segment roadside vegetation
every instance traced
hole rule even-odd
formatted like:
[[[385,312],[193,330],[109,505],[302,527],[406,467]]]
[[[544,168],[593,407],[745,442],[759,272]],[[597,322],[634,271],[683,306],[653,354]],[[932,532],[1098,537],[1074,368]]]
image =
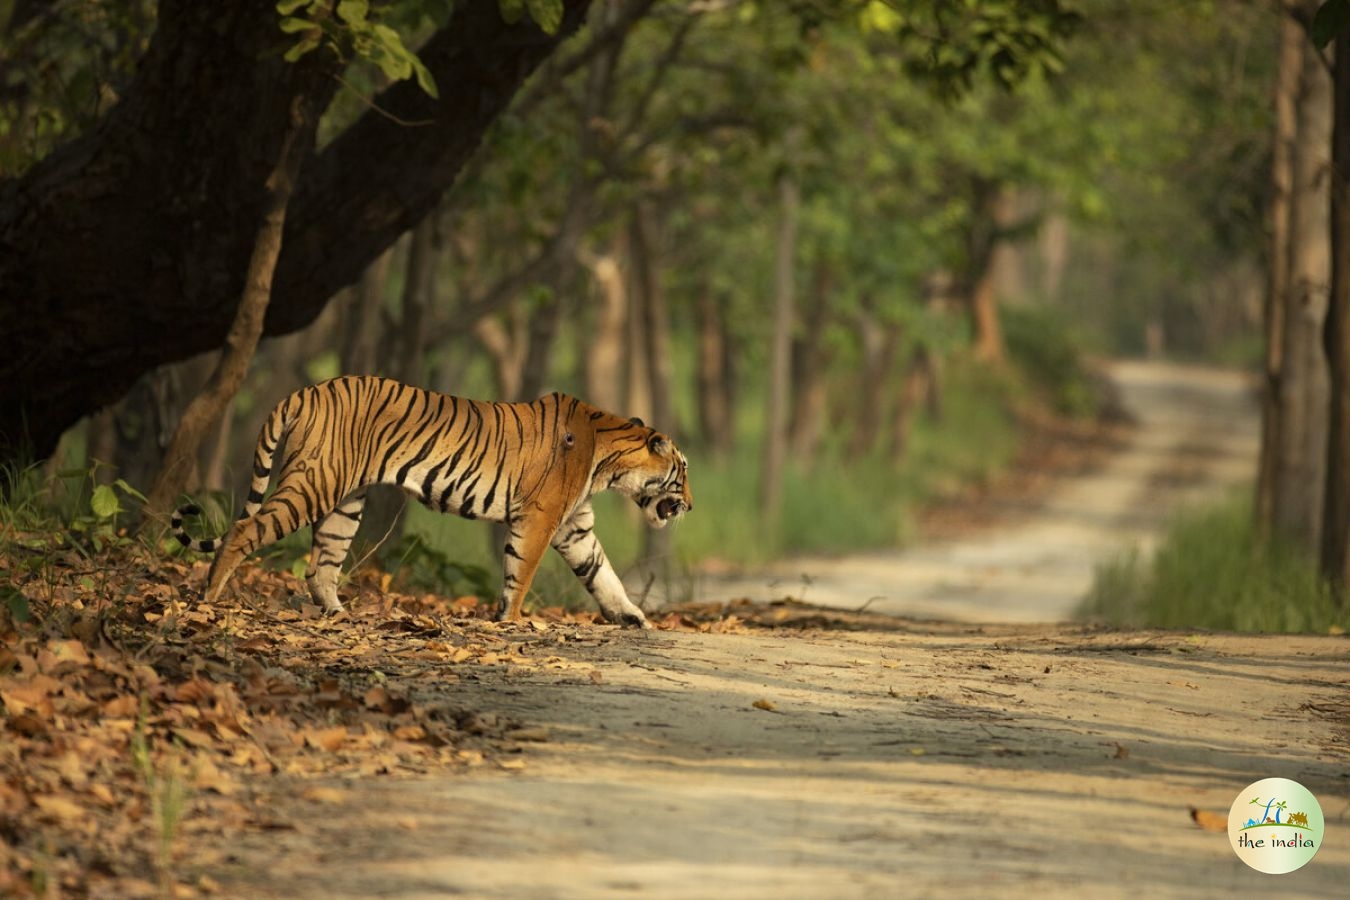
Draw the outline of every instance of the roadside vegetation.
[[[1257,539],[1249,497],[1234,497],[1220,504],[1182,514],[1150,557],[1133,550],[1100,567],[1080,614],[1085,618],[1123,627],[1195,628],[1274,633],[1343,633],[1350,625],[1350,610],[1339,601],[1331,585],[1319,575],[1315,558],[1294,545],[1277,540],[1262,542]]]

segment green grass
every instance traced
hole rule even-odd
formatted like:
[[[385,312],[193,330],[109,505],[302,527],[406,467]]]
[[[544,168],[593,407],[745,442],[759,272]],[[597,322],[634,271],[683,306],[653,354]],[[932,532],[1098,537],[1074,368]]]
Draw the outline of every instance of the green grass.
[[[1240,498],[1181,516],[1173,525],[1151,560],[1132,553],[1100,567],[1080,614],[1084,618],[1129,627],[1198,628],[1252,632],[1323,633],[1350,625],[1350,612],[1338,603],[1332,588],[1318,575],[1314,561],[1294,548],[1274,543],[1262,547],[1255,541],[1250,503]]]

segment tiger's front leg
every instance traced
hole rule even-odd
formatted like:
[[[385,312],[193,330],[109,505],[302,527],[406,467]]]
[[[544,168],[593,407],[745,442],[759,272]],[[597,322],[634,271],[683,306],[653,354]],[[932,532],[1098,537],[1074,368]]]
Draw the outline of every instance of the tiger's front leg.
[[[623,584],[615,572],[594,532],[594,513],[588,501],[580,507],[573,516],[558,529],[551,540],[552,545],[560,554],[597,602],[606,621],[632,627],[650,628],[649,624],[642,610],[630,601]]]

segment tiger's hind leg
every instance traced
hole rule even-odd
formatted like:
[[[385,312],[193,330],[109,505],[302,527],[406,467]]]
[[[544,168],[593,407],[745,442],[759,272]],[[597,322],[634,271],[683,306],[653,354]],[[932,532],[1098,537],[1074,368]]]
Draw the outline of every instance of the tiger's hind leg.
[[[551,543],[596,601],[605,619],[612,623],[644,628],[650,627],[642,610],[630,601],[624,586],[614,570],[594,531],[594,513],[588,501],[554,533]]]
[[[341,566],[346,557],[359,526],[367,494],[362,490],[349,495],[331,512],[319,519],[314,526],[311,556],[306,578],[312,596],[329,613],[339,613],[343,608],[336,591],[341,572]]]

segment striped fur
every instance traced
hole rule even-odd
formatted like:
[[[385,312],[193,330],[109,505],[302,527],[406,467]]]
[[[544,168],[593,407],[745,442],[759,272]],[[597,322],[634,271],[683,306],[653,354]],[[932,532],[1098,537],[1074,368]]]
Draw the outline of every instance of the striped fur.
[[[631,497],[657,529],[692,508],[684,457],[669,438],[640,422],[608,414],[557,392],[530,403],[493,403],[449,396],[375,377],[350,375],[299,390],[279,403],[266,420],[255,448],[251,488],[241,514],[222,541],[193,539],[184,531],[183,518],[198,513],[191,505],[176,511],[171,522],[179,541],[193,550],[220,550],[211,568],[204,599],[216,600],[236,568],[250,553],[312,523],[313,547],[307,579],[313,597],[332,613],[342,609],[336,590],[340,568],[358,527],[369,485],[396,484],[428,507],[466,517],[505,522],[508,526],[499,619],[516,619],[544,551],[553,545],[587,587],[608,621],[646,627],[645,615],[629,599],[595,535],[591,496],[609,488]],[[264,498],[279,446],[274,492]]]

